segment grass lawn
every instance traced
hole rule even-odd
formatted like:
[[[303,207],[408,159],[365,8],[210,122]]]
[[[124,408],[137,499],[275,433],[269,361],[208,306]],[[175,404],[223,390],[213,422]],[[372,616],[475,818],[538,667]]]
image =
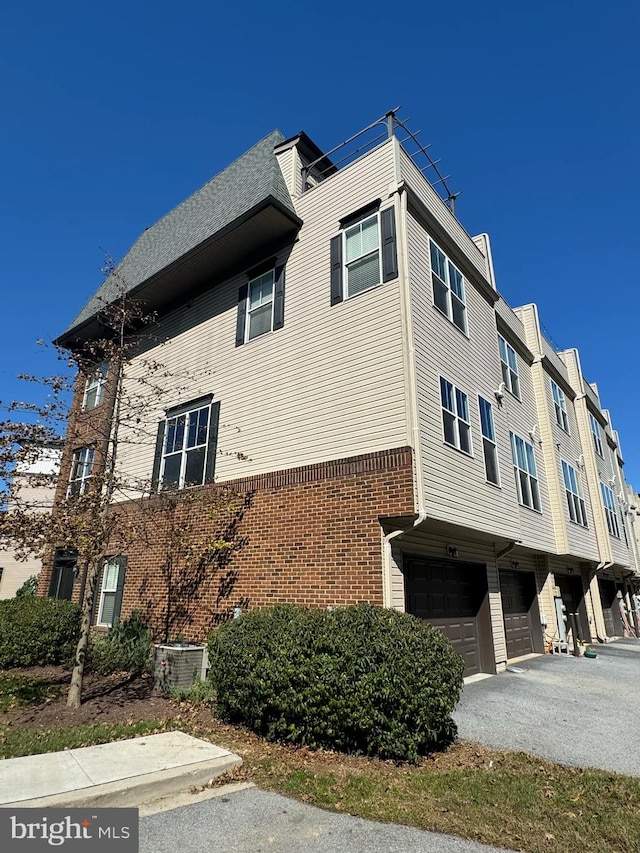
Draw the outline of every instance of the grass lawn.
[[[88,701],[78,722],[70,724],[69,712],[63,711],[65,684],[53,676],[34,678],[13,672],[0,675],[0,756],[6,758],[83,746],[179,728],[241,754],[244,763],[230,778],[253,781],[259,786],[323,807],[368,818],[453,834],[492,845],[536,853],[567,853],[638,853],[640,849],[640,780],[602,771],[566,768],[522,753],[492,750],[463,741],[415,766],[269,743],[241,728],[217,721],[210,702],[184,700],[131,699],[123,701],[112,694],[95,699],[110,713],[110,719],[93,723],[95,710]],[[134,712],[148,713],[147,717],[134,717]],[[114,706],[122,711],[114,717]]]

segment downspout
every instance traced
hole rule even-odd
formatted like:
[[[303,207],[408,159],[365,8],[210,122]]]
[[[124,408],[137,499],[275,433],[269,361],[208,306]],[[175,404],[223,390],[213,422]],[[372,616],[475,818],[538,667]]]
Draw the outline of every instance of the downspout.
[[[404,379],[408,434],[413,452],[415,481],[414,488],[416,514],[409,528],[403,528],[394,530],[384,536],[384,606],[391,607],[391,588],[392,540],[401,535],[420,526],[427,519],[427,514],[422,477],[423,473],[415,360],[415,348],[411,300],[411,288],[408,259],[409,255],[407,227],[407,195],[404,181],[400,179],[399,152],[399,142],[394,138],[396,161],[396,173],[398,180],[395,190],[395,208],[398,225],[397,230],[397,240],[399,285],[403,347]]]
[[[496,566],[501,559],[509,554],[513,551],[517,544],[520,544],[520,540],[510,542],[502,551],[496,552]]]

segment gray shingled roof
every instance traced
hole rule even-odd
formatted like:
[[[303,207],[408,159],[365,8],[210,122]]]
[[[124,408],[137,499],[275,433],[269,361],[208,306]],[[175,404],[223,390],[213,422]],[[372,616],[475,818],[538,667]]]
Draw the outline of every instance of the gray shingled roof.
[[[121,283],[125,281],[127,292],[132,292],[151,277],[198,246],[205,240],[225,228],[266,198],[272,196],[295,216],[295,209],[274,152],[274,147],[283,142],[286,137],[278,130],[274,130],[188,198],[142,233],[118,265],[115,272],[106,279],[65,332],[64,337],[91,318],[106,304],[120,296]]]

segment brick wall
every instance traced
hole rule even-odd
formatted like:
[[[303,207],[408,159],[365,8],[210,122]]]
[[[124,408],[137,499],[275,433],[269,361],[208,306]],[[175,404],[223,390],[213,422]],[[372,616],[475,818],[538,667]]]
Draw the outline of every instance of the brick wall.
[[[169,626],[167,622],[167,543],[160,537],[139,542],[128,549],[122,616],[138,608],[155,629],[156,638],[174,640],[181,631],[187,640],[204,640],[209,629],[230,617],[235,607],[254,608],[283,601],[323,607],[367,601],[382,605],[382,557],[380,517],[409,516],[414,514],[412,455],[410,448],[401,448],[239,480],[202,489],[232,489],[240,498],[237,509],[224,521],[234,548],[204,565],[174,566]],[[203,509],[194,529],[200,537],[204,531],[215,533],[216,524]]]

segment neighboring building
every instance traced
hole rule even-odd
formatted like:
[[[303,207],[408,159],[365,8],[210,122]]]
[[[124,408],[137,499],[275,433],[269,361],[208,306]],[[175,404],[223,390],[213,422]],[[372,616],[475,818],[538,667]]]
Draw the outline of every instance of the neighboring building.
[[[99,307],[118,296],[118,282],[157,313],[154,340],[131,366],[128,388],[144,373],[143,357],[157,358],[175,391],[160,402],[153,396],[120,443],[119,468],[126,473],[130,501],[148,490],[212,489],[223,483],[251,496],[237,528],[240,544],[221,569],[207,577],[190,602],[188,639],[198,639],[236,609],[289,601],[324,607],[365,601],[409,611],[442,628],[465,660],[466,674],[495,671],[521,655],[543,651],[566,634],[562,612],[578,613],[579,633],[590,641],[620,632],[606,628],[599,581],[625,585],[633,560],[622,533],[624,514],[599,487],[615,477],[614,495],[625,488],[617,441],[593,388],[584,382],[575,351],[557,354],[541,334],[535,305],[512,310],[496,290],[488,236],[470,237],[395,135],[339,168],[303,133],[287,140],[276,130],[145,232],[59,340],[68,348],[99,335]],[[159,627],[166,615],[162,553],[142,544],[106,561],[96,614],[100,626],[138,607]],[[107,412],[108,366],[100,365],[93,377],[79,382],[63,467],[64,491],[81,492],[90,481],[97,451],[85,421]],[[599,425],[603,463],[595,459],[589,416]],[[40,589],[55,593],[49,569]]]
[[[35,513],[50,513],[53,507],[54,497],[56,488],[55,481],[59,470],[62,448],[47,446],[38,448],[33,458],[18,464],[15,479],[19,487],[17,493],[20,504],[26,509]],[[41,574],[42,564],[41,559],[31,556],[24,560],[16,559],[14,549],[0,550],[0,599],[12,598],[30,576]],[[13,508],[10,502],[9,509]]]

